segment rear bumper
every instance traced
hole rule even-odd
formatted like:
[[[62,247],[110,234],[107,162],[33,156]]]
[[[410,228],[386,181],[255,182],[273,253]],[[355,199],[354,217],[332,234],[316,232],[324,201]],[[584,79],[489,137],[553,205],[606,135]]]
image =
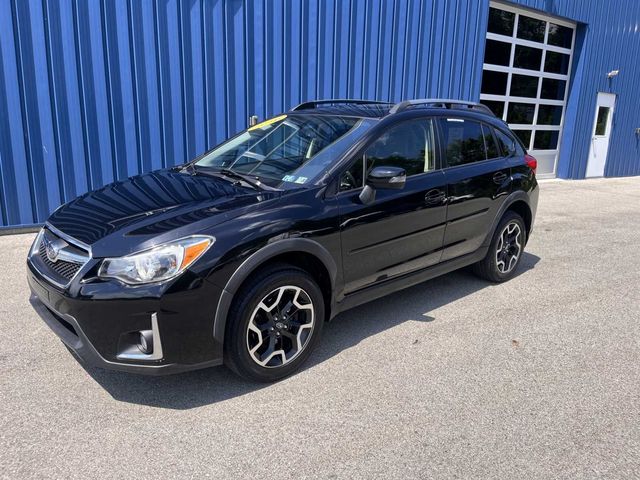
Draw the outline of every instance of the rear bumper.
[[[138,374],[157,375],[177,373],[222,364],[222,346],[214,340],[212,324],[207,315],[193,309],[193,293],[174,293],[170,301],[161,299],[103,298],[93,290],[93,297],[71,297],[51,285],[29,266],[28,271],[28,281],[31,291],[30,304],[49,327],[82,362],[92,366]],[[122,340],[133,332],[152,328],[151,317],[155,317],[154,325],[162,335],[162,357],[150,359],[121,359],[122,352],[127,350]],[[200,311],[205,309],[200,302]]]

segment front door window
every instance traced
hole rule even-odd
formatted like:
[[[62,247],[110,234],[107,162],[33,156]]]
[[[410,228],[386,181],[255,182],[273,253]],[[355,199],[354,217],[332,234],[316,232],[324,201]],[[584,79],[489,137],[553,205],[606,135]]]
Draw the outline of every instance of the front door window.
[[[435,170],[435,129],[432,119],[420,119],[404,122],[391,128],[385,132],[366,149],[364,156],[357,159],[341,178],[340,190],[344,191],[362,187],[367,174],[372,168],[379,166],[404,168],[407,177]],[[366,168],[362,167],[366,158]]]

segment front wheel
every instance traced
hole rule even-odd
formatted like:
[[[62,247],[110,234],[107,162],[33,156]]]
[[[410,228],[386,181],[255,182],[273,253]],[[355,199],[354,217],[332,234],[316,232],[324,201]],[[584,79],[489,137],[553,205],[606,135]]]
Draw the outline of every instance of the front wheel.
[[[324,302],[321,290],[311,276],[297,268],[283,265],[273,267],[260,273],[239,291],[230,313],[225,340],[225,363],[239,375],[250,380],[266,382],[274,381],[289,375],[298,369],[306,360],[320,337],[324,321]]]
[[[520,262],[526,241],[526,230],[524,222],[521,216],[512,211],[508,211],[503,217],[497,227],[488,251],[484,259],[474,265],[474,273],[483,278],[493,282],[503,282],[513,277]]]

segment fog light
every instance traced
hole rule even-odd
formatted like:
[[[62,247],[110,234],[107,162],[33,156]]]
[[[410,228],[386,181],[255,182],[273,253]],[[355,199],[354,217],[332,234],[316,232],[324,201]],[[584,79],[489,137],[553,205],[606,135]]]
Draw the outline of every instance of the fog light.
[[[144,354],[151,354],[153,351],[153,337],[152,330],[145,330],[139,332],[138,349]]]
[[[118,354],[116,358],[120,360],[145,361],[156,361],[164,359],[157,312],[151,314],[150,322],[151,324],[151,329],[145,330],[125,332],[121,334],[118,344]]]

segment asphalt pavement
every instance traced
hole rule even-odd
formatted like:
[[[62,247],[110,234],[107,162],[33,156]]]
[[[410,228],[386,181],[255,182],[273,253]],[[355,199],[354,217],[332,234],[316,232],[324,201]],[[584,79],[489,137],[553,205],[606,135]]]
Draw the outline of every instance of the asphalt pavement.
[[[303,372],[274,385],[244,383],[222,367],[173,376],[153,378],[82,367],[29,306],[24,261],[34,234],[0,236],[0,439],[0,478],[41,478],[244,478],[406,479],[411,478],[640,478],[640,178],[597,180],[543,182],[534,232],[516,278],[502,285],[492,285],[465,271],[452,273],[339,315],[326,329],[322,343]]]

